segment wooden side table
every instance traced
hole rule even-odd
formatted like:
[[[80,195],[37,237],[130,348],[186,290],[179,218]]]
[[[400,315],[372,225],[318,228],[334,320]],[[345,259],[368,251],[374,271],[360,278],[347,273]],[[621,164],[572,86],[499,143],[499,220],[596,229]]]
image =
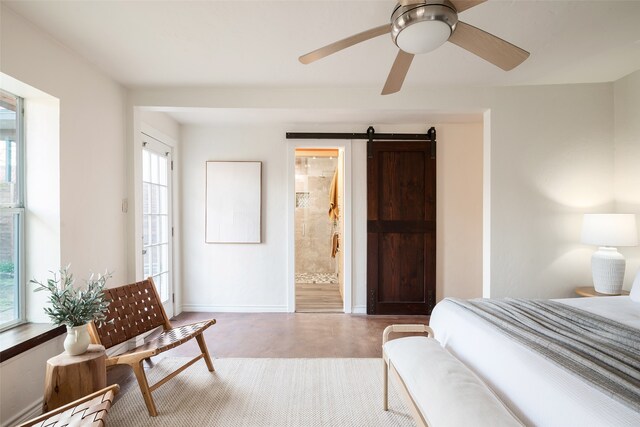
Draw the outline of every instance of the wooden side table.
[[[631,293],[628,291],[624,290],[623,289],[621,294],[605,294],[597,292],[594,287],[577,287],[575,288],[575,292],[578,296],[587,297],[596,297],[594,296],[602,297],[609,296],[624,295],[628,295]]]
[[[43,405],[43,411],[48,412],[106,387],[106,358],[105,349],[102,345],[90,344],[87,352],[81,355],[73,356],[67,354],[66,352],[47,360]]]

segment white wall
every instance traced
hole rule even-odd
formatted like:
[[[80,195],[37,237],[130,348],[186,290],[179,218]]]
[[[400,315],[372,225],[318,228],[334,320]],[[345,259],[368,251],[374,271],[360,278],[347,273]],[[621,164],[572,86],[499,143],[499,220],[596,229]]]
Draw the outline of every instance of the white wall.
[[[320,113],[325,109],[388,111],[424,110],[428,111],[480,113],[490,110],[489,138],[485,138],[486,164],[490,164],[489,177],[485,176],[484,200],[491,202],[485,209],[492,214],[485,228],[490,231],[490,252],[483,252],[489,267],[488,294],[493,297],[553,297],[572,296],[574,287],[591,283],[590,258],[593,248],[579,243],[582,213],[613,209],[613,84],[597,84],[486,88],[416,88],[383,98],[373,88],[298,88],[294,89],[240,88],[177,88],[133,90],[131,101],[134,105],[155,106],[230,108],[286,108],[313,109]],[[350,131],[366,129],[366,124],[362,123]],[[354,221],[354,233],[358,226]]]
[[[58,163],[39,176],[40,191],[50,178],[49,194],[38,191],[40,202],[33,208],[41,209],[47,197],[53,197],[54,209],[46,209],[48,239],[30,239],[37,230],[33,227],[26,231],[29,244],[36,245],[37,253],[48,252],[46,259],[38,257],[40,262],[27,265],[28,278],[46,279],[49,270],[55,270],[70,262],[77,278],[87,277],[90,272],[114,271],[114,277],[109,285],[113,286],[124,282],[127,272],[126,222],[120,204],[126,193],[124,89],[85,61],[3,5],[0,5],[0,50],[2,57],[0,68],[2,73],[48,94],[59,101],[59,123],[49,123],[44,126],[56,134],[46,141],[60,142],[58,147],[48,147],[49,161]],[[45,360],[62,351],[61,340],[57,339],[36,348],[24,356],[11,359],[0,366],[2,385],[0,423],[4,424],[29,409],[42,398]],[[41,300],[35,299],[29,287],[27,292],[30,320],[43,321]],[[45,151],[38,153],[40,158],[26,159],[29,183],[36,179],[38,163]],[[33,104],[29,114],[33,120],[33,115],[55,107],[54,103]],[[27,205],[37,195],[27,190]],[[27,261],[37,256],[27,247]],[[26,128],[32,134],[38,130],[31,125]],[[27,140],[27,155],[34,154],[31,149]],[[19,384],[19,393],[14,392]]]
[[[77,55],[7,8],[2,5],[1,22],[1,47],[2,54],[1,71],[60,100],[60,206],[61,264],[72,263],[72,269],[78,277],[88,276],[91,271],[101,272],[107,269],[114,272],[113,284],[123,282],[126,276],[125,216],[121,211],[121,203],[126,191],[125,148],[125,90]],[[36,272],[40,278],[46,275],[46,271]],[[48,269],[58,269],[54,264]]]
[[[367,176],[367,147],[365,141],[354,141],[352,144],[352,160],[351,164],[352,172],[352,186],[351,190],[352,198],[352,290],[352,304],[354,313],[367,313],[367,296],[366,292],[367,270],[367,192],[357,190],[362,188],[366,188]],[[377,132],[384,131],[378,127]],[[345,168],[350,167],[346,163]],[[325,129],[324,131],[334,131]],[[421,131],[425,131],[424,127]]]
[[[182,175],[183,255],[183,309],[187,311],[199,310],[224,311],[285,311],[287,307],[287,173],[287,148],[285,132],[304,129],[300,124],[297,129],[283,125],[252,125],[248,123],[240,127],[184,126],[182,135],[183,147]],[[438,141],[437,295],[465,297],[482,296],[482,123],[437,125]],[[205,164],[206,160],[259,160],[263,162],[263,243],[254,245],[204,244],[204,202]],[[352,165],[345,165],[352,170],[353,254],[353,306],[356,312],[364,312],[366,305],[366,142],[352,141]],[[376,125],[376,132],[427,132],[425,125],[403,126]],[[337,126],[325,125],[321,127],[314,126],[314,131],[335,131]],[[338,131],[347,129],[358,130],[358,126],[340,125]]]
[[[25,197],[26,216],[25,227],[25,280],[36,277],[41,281],[45,279],[41,274],[46,271],[54,270],[61,265],[60,204],[60,182],[59,139],[60,105],[59,100],[51,97],[43,96],[39,97],[25,97],[25,186],[27,190]],[[47,301],[47,294],[43,292],[38,293],[26,292],[26,318],[33,322],[49,322],[42,309]]]
[[[483,238],[483,123],[470,123],[468,124],[450,124],[436,125],[437,135],[437,166],[438,170],[437,191],[437,268],[437,283],[436,296],[438,301],[445,297],[472,298],[482,297]]]
[[[169,139],[180,142],[181,125],[172,118],[163,112],[146,110],[140,110],[140,121],[154,130],[153,132],[158,136],[165,139]],[[166,138],[162,137],[166,135]]]
[[[25,352],[2,363],[0,370],[0,399],[1,403],[0,420],[0,426],[11,426],[35,417],[41,414],[44,385],[46,361],[61,352],[63,346],[64,336],[60,336]]]
[[[182,134],[182,160],[179,166],[182,173],[182,185],[183,281],[183,310],[188,311],[286,311],[287,296],[286,279],[287,258],[286,247],[286,147],[283,140],[285,129],[277,127],[257,127],[245,126],[234,128],[184,126]],[[262,244],[206,244],[204,235],[205,219],[205,164],[207,160],[231,160],[262,161]]]
[[[614,83],[615,111],[615,179],[614,184],[616,207],[616,211],[620,213],[631,213],[640,214],[640,69]],[[627,260],[627,267],[625,277],[625,288],[629,289],[636,273],[640,267],[640,247],[633,248],[619,248],[620,252],[624,254]],[[640,217],[636,217],[640,222]]]
[[[613,209],[613,93],[611,84],[595,84],[504,88],[496,89],[491,115],[491,297],[549,298],[574,296],[573,287],[591,284],[590,257],[595,248],[580,244],[580,231],[583,213]]]

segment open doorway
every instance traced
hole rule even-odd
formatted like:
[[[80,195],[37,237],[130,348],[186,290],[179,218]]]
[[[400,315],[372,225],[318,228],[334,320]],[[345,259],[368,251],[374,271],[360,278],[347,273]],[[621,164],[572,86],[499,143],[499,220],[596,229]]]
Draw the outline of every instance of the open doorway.
[[[344,312],[345,277],[344,270],[344,196],[344,150],[335,148],[296,148],[295,153],[295,210],[294,214],[295,246],[295,302],[296,312]]]

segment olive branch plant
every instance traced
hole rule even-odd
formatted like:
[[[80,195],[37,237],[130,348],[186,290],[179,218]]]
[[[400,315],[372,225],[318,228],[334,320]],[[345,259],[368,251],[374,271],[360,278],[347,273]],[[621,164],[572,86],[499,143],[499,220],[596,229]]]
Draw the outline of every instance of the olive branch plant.
[[[73,274],[69,272],[69,266],[59,269],[59,275],[50,270],[53,277],[48,279],[45,284],[33,278],[30,282],[36,285],[34,292],[49,291],[50,306],[43,309],[55,325],[65,325],[69,327],[81,326],[91,321],[101,324],[106,321],[106,312],[110,302],[106,299],[103,291],[108,279],[112,277],[112,273],[107,272],[97,275],[91,274],[84,288],[75,288]]]

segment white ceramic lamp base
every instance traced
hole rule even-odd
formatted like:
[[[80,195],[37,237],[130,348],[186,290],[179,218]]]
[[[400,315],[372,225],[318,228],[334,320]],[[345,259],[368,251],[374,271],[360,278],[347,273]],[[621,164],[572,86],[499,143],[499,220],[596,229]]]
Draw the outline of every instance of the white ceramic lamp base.
[[[619,295],[622,290],[624,276],[626,263],[624,256],[618,252],[616,248],[610,247],[600,247],[592,256],[591,262],[594,287],[597,292],[605,294],[615,295]]]

